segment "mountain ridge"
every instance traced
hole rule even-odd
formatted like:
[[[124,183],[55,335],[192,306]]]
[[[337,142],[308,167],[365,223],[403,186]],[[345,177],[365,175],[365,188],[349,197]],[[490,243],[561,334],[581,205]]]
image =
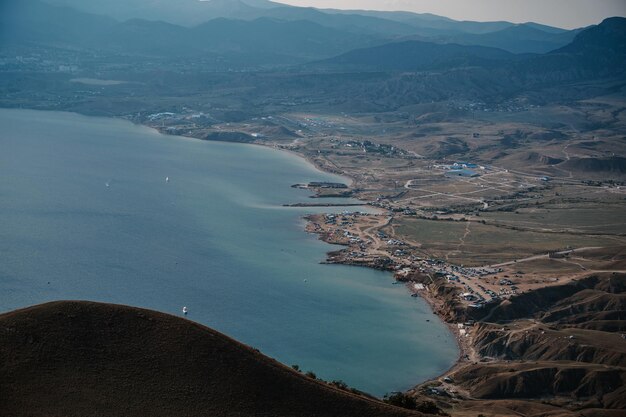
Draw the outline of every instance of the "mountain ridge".
[[[259,56],[260,51],[281,58],[275,63],[281,65],[331,57],[355,49],[401,40],[417,39],[433,42],[495,47],[517,53],[544,52],[564,46],[575,32],[560,32],[556,27],[546,32],[539,24],[528,24],[524,27],[535,36],[515,33],[518,26],[507,22],[459,22],[435,16],[423,16],[409,13],[393,14],[395,20],[384,18],[390,14],[326,11],[319,9],[287,6],[262,0],[251,7],[245,0],[214,0],[207,2],[188,0],[180,4],[179,10],[171,10],[170,2],[160,1],[156,5],[165,5],[163,10],[157,13],[158,7],[147,9],[145,0],[130,0],[126,5],[126,12],[109,17],[91,2],[82,3],[80,8],[75,0],[6,0],[4,14],[4,38],[20,37],[24,40],[48,43],[56,41],[98,49],[97,40],[102,39],[106,45],[112,45],[105,32],[114,32],[143,20],[181,26],[175,30],[172,26],[152,24],[155,33],[149,34],[139,31],[138,37],[152,37],[163,41],[164,45],[148,45],[145,52],[150,55],[165,50],[165,45],[173,45],[175,38],[181,43],[173,51],[181,54],[230,52],[211,47],[211,39],[194,39],[190,32],[184,37],[185,29],[192,31],[197,27],[220,23],[225,19],[231,20],[231,27],[223,30],[232,37],[234,28],[250,32],[248,42],[255,43],[254,62],[271,63],[271,59],[264,59]],[[259,19],[271,19],[275,26],[290,27],[293,32],[302,32],[299,26],[306,25],[310,30],[299,38],[276,28],[259,27]],[[286,56],[291,53],[272,46],[301,42],[304,48],[290,47],[294,56],[290,61]],[[129,47],[132,53],[141,53],[140,39],[133,39],[130,31]],[[123,53],[127,42],[119,41],[114,50]],[[193,16],[194,20],[176,19],[177,13]],[[266,40],[259,51],[257,38]],[[311,47],[314,42],[325,44],[326,52],[321,46]],[[243,51],[250,47],[244,45],[236,45]],[[173,39],[166,39],[168,33],[174,33]],[[162,28],[165,33],[158,33],[158,28]],[[199,40],[207,47],[197,45]],[[213,36],[225,37],[214,32]],[[63,20],[63,25],[55,24]],[[48,16],[59,16],[52,19]]]
[[[413,71],[464,66],[486,66],[497,60],[512,60],[516,55],[501,49],[479,46],[468,46],[456,44],[439,44],[431,42],[409,40],[354,50],[333,58],[312,64],[324,68],[333,69],[333,67],[350,70],[355,69],[366,71]]]

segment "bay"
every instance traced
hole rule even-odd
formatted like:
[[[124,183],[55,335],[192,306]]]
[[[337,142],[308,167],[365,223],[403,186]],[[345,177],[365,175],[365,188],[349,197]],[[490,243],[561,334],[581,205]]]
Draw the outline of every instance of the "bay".
[[[402,286],[394,285],[390,274],[363,268],[319,264],[333,247],[304,232],[302,215],[323,209],[284,208],[283,204],[310,201],[308,191],[290,188],[291,184],[312,181],[346,181],[341,177],[321,172],[295,155],[259,146],[209,142],[166,135],[122,120],[88,117],[70,113],[8,109],[0,110],[0,312],[54,300],[77,299],[133,305],[180,315],[183,305],[189,308],[188,318],[218,330],[286,364],[295,364],[328,380],[338,380],[375,395],[408,388],[449,368],[458,357],[458,348],[446,326],[436,318],[422,299],[411,298]]]

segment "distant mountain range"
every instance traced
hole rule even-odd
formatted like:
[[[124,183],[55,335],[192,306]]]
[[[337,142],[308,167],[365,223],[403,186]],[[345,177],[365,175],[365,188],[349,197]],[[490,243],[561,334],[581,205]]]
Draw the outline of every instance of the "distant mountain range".
[[[488,22],[456,21],[448,18],[431,14],[422,14],[407,12],[393,12],[354,10],[320,9],[309,7],[297,7],[265,0],[109,0],[105,2],[84,0],[44,0],[51,4],[70,7],[86,12],[109,16],[119,20],[139,19],[156,20],[187,26],[193,26],[217,18],[227,18],[245,20],[252,20],[262,17],[275,18],[285,20],[309,20],[330,27],[339,25],[343,28],[370,31],[388,34],[452,35],[463,33],[482,34],[498,31],[515,25],[506,21]],[[535,29],[549,33],[560,33],[566,30],[529,22]]]
[[[307,60],[328,54],[336,54],[364,44],[372,44],[374,39],[367,36],[353,34],[330,28],[324,28],[315,23],[307,21],[278,21],[267,18],[245,21],[220,18],[191,28],[182,27],[167,23],[142,20],[130,20],[115,25],[86,40],[85,45],[95,48],[101,46],[106,49],[124,53],[131,53],[167,56],[187,56],[209,54],[235,54],[252,57],[266,64],[288,63]]]
[[[516,55],[501,49],[479,46],[467,46],[455,44],[441,44],[419,41],[403,41],[373,47],[354,50],[333,58],[309,65],[311,67],[320,69],[352,71],[412,71],[427,70],[465,66],[486,66],[493,65],[494,61],[509,60],[516,59]]]
[[[341,90],[341,96],[353,103],[369,103],[368,111],[378,108],[397,109],[417,103],[452,100],[480,100],[497,103],[522,95],[537,103],[551,101],[584,99],[602,90],[609,94],[623,85],[626,78],[626,51],[624,39],[626,35],[626,18],[610,18],[598,25],[582,31],[569,45],[546,54],[522,55],[511,54],[509,58],[502,51],[455,45],[439,45],[417,41],[400,42],[352,51],[333,58],[309,64],[309,72],[313,73],[317,70],[325,70],[328,74],[317,88],[323,91],[332,91],[329,80],[337,80],[340,73],[346,81],[342,84],[335,83],[332,88]],[[368,71],[372,81],[364,79]],[[467,52],[472,55],[461,55]]]
[[[338,56],[307,65],[311,68],[339,71],[416,71],[457,68],[462,67],[480,67],[488,69],[498,69],[520,74],[545,74],[551,72],[577,72],[581,74],[587,70],[597,74],[623,72],[626,61],[626,19],[617,17],[607,19],[599,25],[580,31],[568,45],[545,54],[514,54],[498,48],[450,43],[439,43],[411,40],[391,43],[353,50]],[[525,27],[521,30],[519,26],[508,28],[498,32],[514,31],[533,32],[535,28]]]
[[[266,0],[110,0],[106,1],[84,0],[42,0],[51,6],[55,6],[67,14],[80,12],[122,22],[130,20],[144,20],[157,21],[190,28],[221,18],[230,20],[253,21],[260,19],[269,19],[276,22],[300,22],[305,21],[319,25],[320,32],[332,29],[340,32],[328,32],[334,35],[338,43],[344,43],[348,47],[364,47],[396,40],[414,40],[494,47],[515,53],[544,53],[567,45],[578,32],[532,23],[518,25],[508,22],[483,22],[457,21],[436,15],[401,12],[320,9],[290,6]],[[35,4],[35,0],[5,0],[5,9],[15,11],[14,3]],[[324,33],[308,33],[307,38],[314,42],[324,41]],[[323,56],[304,49],[302,56]],[[327,51],[324,57],[330,57],[342,47]],[[356,46],[355,35],[361,38]],[[54,26],[54,22],[48,22],[47,26]],[[94,32],[101,26],[95,25]]]
[[[72,8],[52,5],[38,0],[8,0],[0,19],[0,43],[21,43],[45,45],[53,47],[93,50],[108,53],[166,57],[171,58],[197,56],[237,56],[253,65],[279,65],[299,63],[334,55],[356,48],[380,43],[381,39],[373,35],[354,33],[320,25],[309,20],[297,21],[281,20],[263,17],[252,20],[241,20],[217,18],[193,27],[187,27],[165,22],[141,19],[132,19],[120,22],[112,18],[85,12]]]
[[[467,45],[478,45],[499,48],[515,53],[545,53],[559,48],[571,42],[582,29],[566,31],[553,31],[532,23],[527,23],[510,26],[503,29],[492,32],[484,33],[468,33],[437,37],[437,41],[448,43],[455,43]]]
[[[5,0],[0,18],[0,43],[24,44],[95,51],[103,53],[174,59],[179,58],[199,57],[234,62],[238,69],[301,65],[307,70],[344,71],[418,71],[473,67],[492,69],[514,67],[516,74],[535,79],[536,74],[558,73],[607,73],[623,62],[624,40],[624,18],[609,19],[598,26],[571,31],[530,23],[518,25],[506,22],[460,22],[438,16],[399,12],[347,11],[291,7],[264,0],[215,0],[207,1],[185,0],[177,3],[175,12],[171,1],[113,0],[106,2],[79,2],[75,0]],[[213,18],[193,26],[185,26],[169,22],[183,19],[188,14],[198,20]],[[167,11],[171,11],[171,19],[151,20],[161,17]],[[116,20],[133,16],[144,16],[125,20]],[[214,17],[227,14],[232,17]]]
[[[581,31],[570,44],[546,54],[537,56],[521,62],[516,66],[516,70],[528,74],[552,74],[553,80],[558,81],[568,76],[572,77],[585,78],[623,77],[626,72],[626,18],[614,17],[606,19],[600,24]]]

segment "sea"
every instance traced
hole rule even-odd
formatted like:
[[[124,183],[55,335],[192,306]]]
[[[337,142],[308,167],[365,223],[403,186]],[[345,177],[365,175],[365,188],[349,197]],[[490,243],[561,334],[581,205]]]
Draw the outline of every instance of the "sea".
[[[305,232],[304,214],[345,208],[295,208],[282,205],[312,201],[310,191],[292,188],[292,184],[313,181],[344,182],[348,179],[320,171],[303,159],[289,153],[261,146],[212,142],[161,134],[154,130],[119,119],[91,117],[71,113],[0,108],[0,313],[53,300],[89,300],[138,306],[182,316],[183,305],[189,310],[186,318],[214,328],[289,366],[294,364],[326,380],[339,380],[375,396],[406,389],[441,373],[456,362],[459,352],[454,337],[422,299],[410,297],[403,285],[394,285],[392,274],[366,268],[322,264],[328,251],[339,249]]]

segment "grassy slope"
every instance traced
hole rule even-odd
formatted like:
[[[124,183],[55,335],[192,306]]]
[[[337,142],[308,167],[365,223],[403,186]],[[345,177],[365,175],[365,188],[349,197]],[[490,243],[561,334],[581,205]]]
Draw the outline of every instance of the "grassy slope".
[[[127,416],[131,415],[172,416],[396,416],[417,415],[372,400],[347,393],[308,378],[253,350],[213,330],[187,320],[156,312],[129,307],[87,302],[53,302],[0,315],[0,408],[3,416]]]

